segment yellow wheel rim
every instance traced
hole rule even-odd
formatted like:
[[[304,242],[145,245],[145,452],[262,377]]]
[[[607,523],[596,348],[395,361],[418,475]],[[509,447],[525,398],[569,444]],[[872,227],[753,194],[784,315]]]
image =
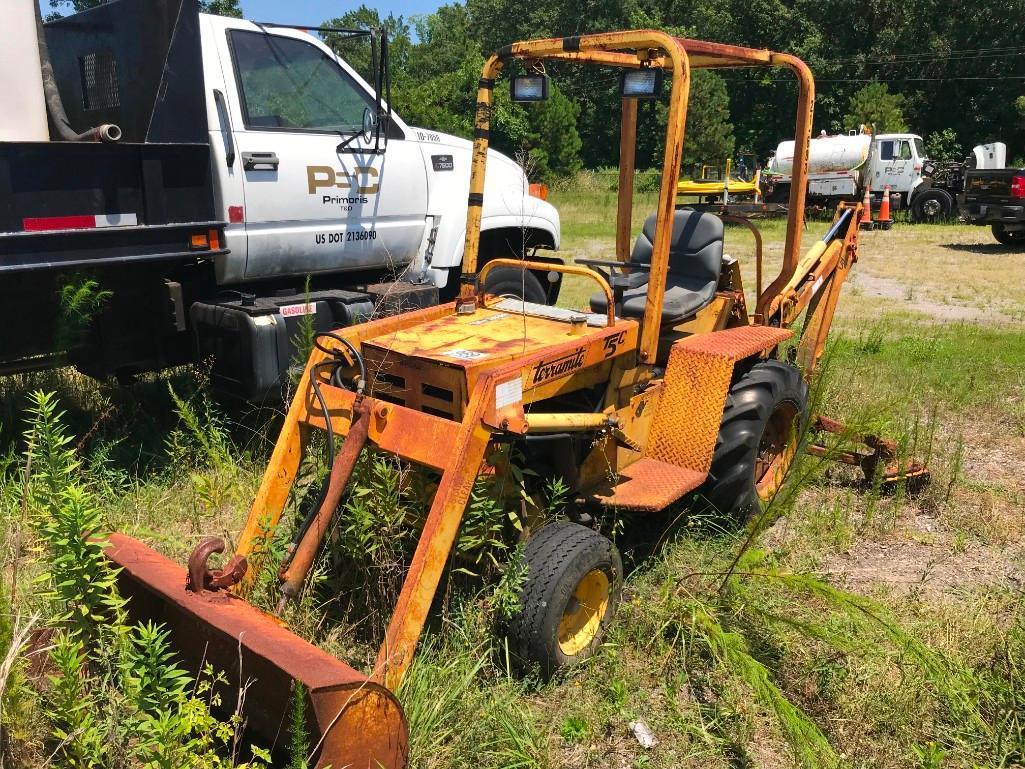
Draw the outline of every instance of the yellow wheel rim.
[[[769,502],[780,487],[792,463],[796,453],[800,412],[795,405],[785,402],[780,404],[770,417],[760,442],[755,471],[755,484],[757,493],[762,503]]]
[[[594,569],[584,576],[574,591],[560,621],[558,632],[559,647],[562,653],[568,657],[575,656],[590,646],[598,633],[609,603],[610,583],[605,571]]]

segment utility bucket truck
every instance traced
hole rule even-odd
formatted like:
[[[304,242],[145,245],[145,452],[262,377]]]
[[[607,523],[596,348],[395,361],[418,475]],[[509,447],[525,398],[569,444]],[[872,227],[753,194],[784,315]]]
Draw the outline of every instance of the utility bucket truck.
[[[406,124],[389,106],[388,36],[378,30],[313,30],[201,15],[194,0],[118,0],[43,25],[35,0],[5,0],[0,42],[0,290],[0,374],[71,364],[91,375],[124,377],[212,357],[214,383],[252,399],[278,392],[295,355],[293,340],[302,328],[327,331],[401,308],[429,306],[456,295],[462,257],[472,152],[470,141]],[[493,172],[483,193],[481,259],[530,256],[535,263],[559,262],[546,254],[560,245],[559,215],[511,158],[490,151]],[[492,272],[492,289],[543,304],[555,301],[561,274],[541,267],[522,276],[507,269]],[[318,32],[366,43],[373,72],[359,74],[325,44]]]

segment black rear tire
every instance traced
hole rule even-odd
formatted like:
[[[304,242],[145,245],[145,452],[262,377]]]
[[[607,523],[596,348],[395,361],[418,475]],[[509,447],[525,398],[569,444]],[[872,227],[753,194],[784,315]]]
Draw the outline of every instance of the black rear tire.
[[[547,304],[547,294],[541,282],[533,272],[509,266],[500,266],[494,268],[488,275],[484,287],[485,292],[501,296],[521,298],[525,301],[540,304]]]
[[[621,595],[623,567],[620,555],[614,544],[596,531],[575,523],[562,521],[543,527],[528,539],[522,553],[522,563],[526,568],[526,580],[520,592],[518,610],[504,622],[501,630],[507,641],[512,660],[520,673],[528,673],[537,668],[545,681],[564,668],[590,658],[600,646],[616,612]]]
[[[1021,248],[1025,248],[1025,230],[1020,230],[1008,231],[1003,224],[994,224],[992,227],[992,232],[996,240],[1001,244],[1010,247]]]
[[[944,189],[936,188],[931,188],[917,193],[911,201],[911,211],[912,221],[916,223],[926,223],[941,222],[950,219],[953,214],[955,206],[953,196]]]
[[[760,509],[760,480],[765,484],[764,465],[766,456],[772,456],[768,443],[772,443],[781,451],[789,451],[789,458],[780,454],[781,465],[773,470],[773,476],[780,479],[789,467],[800,433],[807,421],[808,387],[799,371],[794,367],[776,360],[766,360],[756,364],[731,387],[727,398],[707,480],[699,492],[704,501],[721,515],[739,523],[745,522]],[[775,492],[779,481],[775,485],[761,488],[762,494]],[[788,432],[784,446],[779,446],[781,428]]]
[[[770,203],[776,203],[785,204],[789,202],[790,196],[790,191],[791,187],[790,183],[782,183],[775,186],[769,195],[765,197],[765,202]]]

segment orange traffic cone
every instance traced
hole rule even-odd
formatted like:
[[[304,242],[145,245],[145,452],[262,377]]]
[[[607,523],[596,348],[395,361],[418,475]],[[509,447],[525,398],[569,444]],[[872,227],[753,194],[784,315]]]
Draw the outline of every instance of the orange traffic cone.
[[[884,191],[878,215],[876,222],[876,226],[880,229],[885,230],[890,230],[893,223],[890,212],[890,186],[886,184]]]
[[[874,226],[871,214],[871,195],[870,188],[866,186],[863,202],[863,208],[861,218],[859,224],[860,229],[865,230],[872,230]]]

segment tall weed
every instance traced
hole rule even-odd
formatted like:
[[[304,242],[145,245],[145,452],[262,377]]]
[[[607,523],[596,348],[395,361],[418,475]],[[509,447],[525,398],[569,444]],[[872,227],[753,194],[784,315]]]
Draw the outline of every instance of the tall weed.
[[[222,721],[211,713],[220,703],[214,687],[222,678],[209,669],[197,680],[179,666],[166,629],[154,624],[132,624],[116,585],[117,572],[103,556],[106,532],[90,481],[72,446],[54,395],[40,392],[33,394],[26,441],[35,468],[25,490],[33,505],[32,523],[41,556],[39,582],[44,586],[38,597],[51,608],[47,623],[54,631],[50,660],[49,686],[42,695],[42,712],[49,731],[53,760],[57,765],[86,769],[138,765],[160,769],[263,767],[270,756],[253,746],[251,762],[237,762],[233,750],[242,726],[238,714]]]

